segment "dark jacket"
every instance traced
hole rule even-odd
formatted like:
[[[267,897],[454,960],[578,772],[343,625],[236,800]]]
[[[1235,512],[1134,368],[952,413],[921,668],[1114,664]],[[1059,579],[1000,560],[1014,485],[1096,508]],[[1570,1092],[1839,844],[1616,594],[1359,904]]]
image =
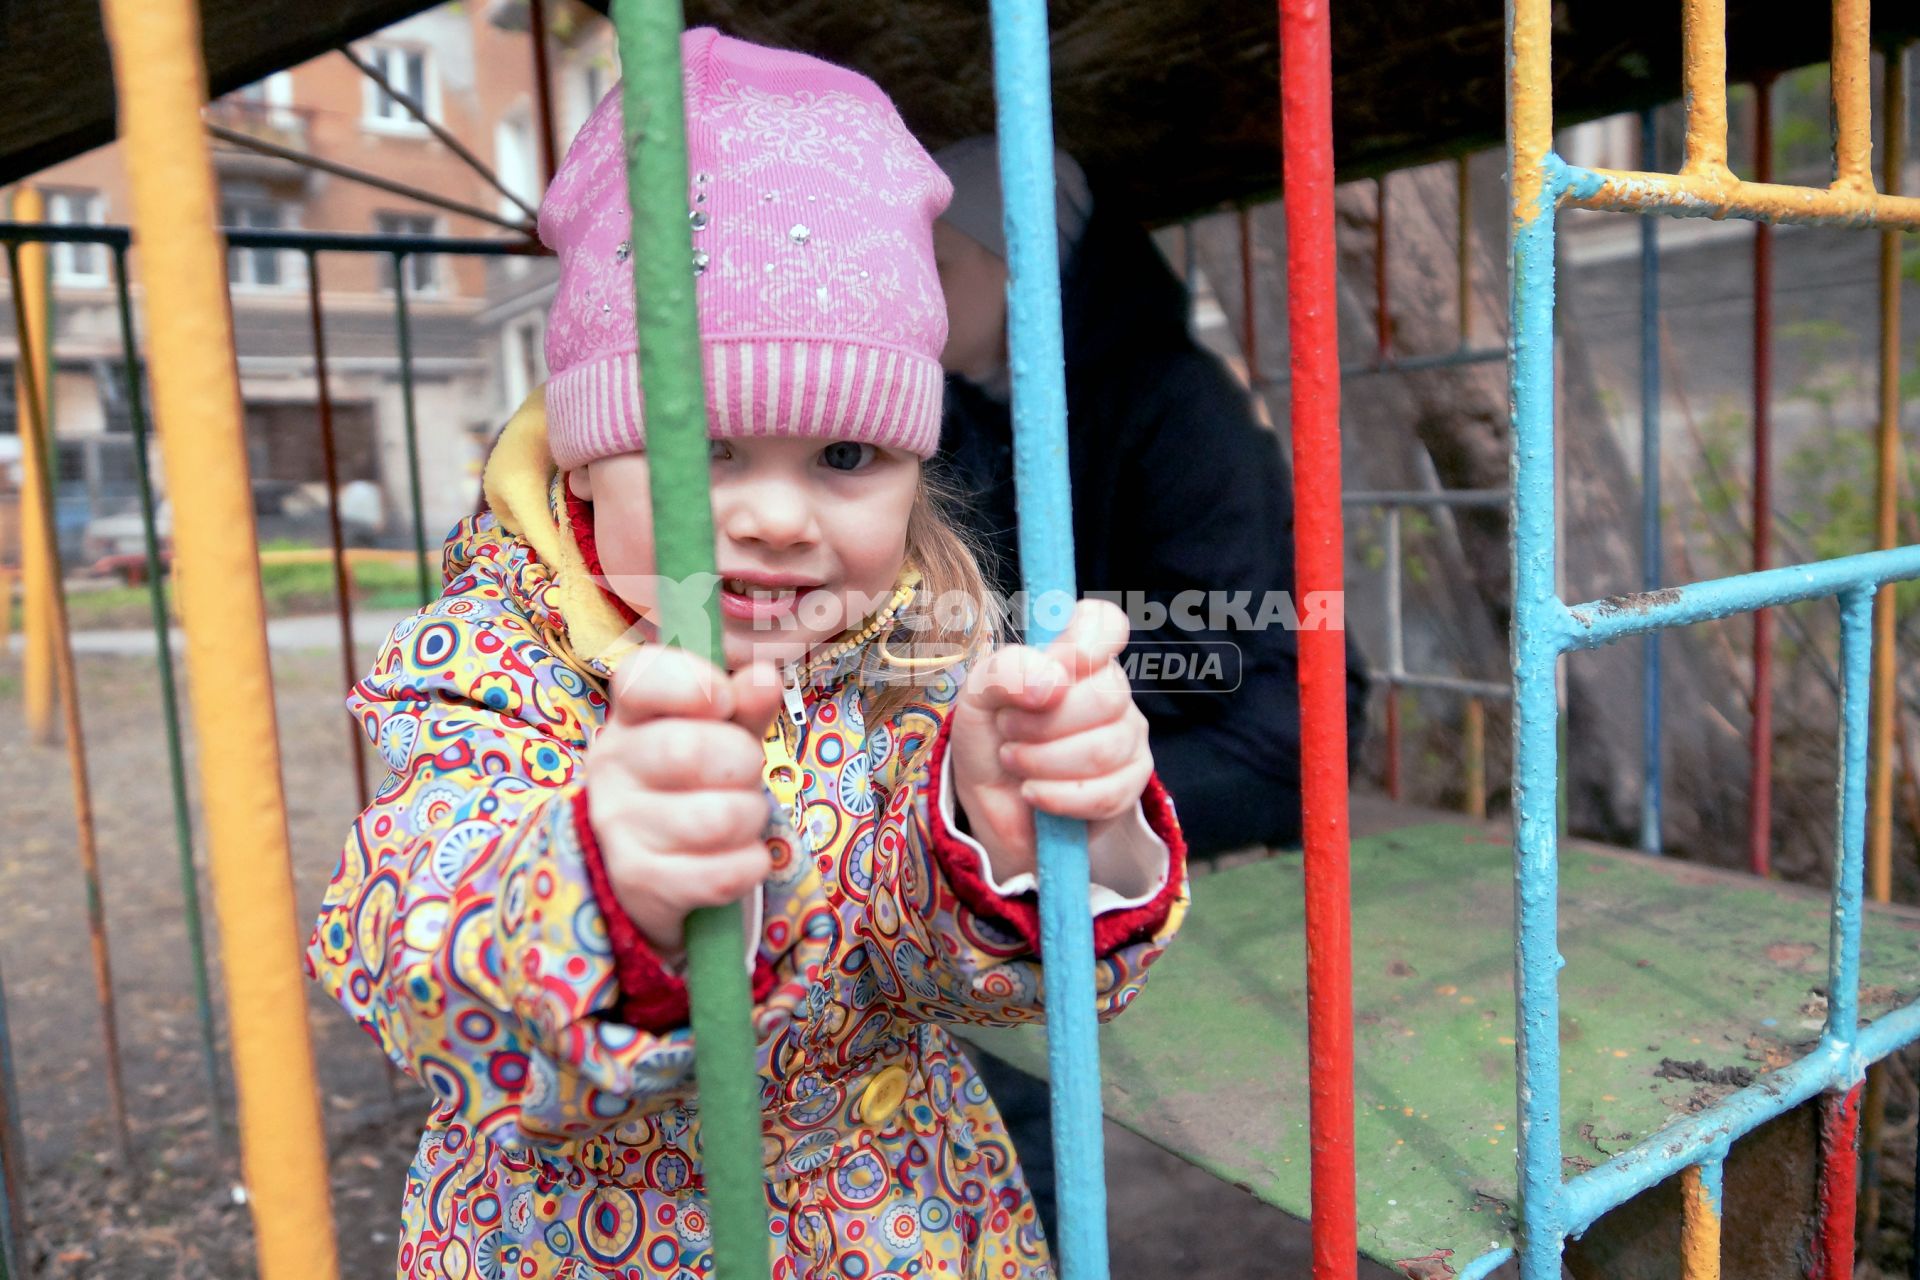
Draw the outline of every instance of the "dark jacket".
[[[1250,592],[1249,614],[1257,617],[1263,593],[1293,591],[1291,481],[1274,435],[1256,422],[1247,394],[1215,357],[1199,348],[1189,334],[1187,293],[1140,227],[1121,217],[1095,212],[1062,280],[1076,570],[1080,592],[1136,592],[1165,604],[1183,591]],[[1156,736],[1205,733],[1226,753],[1296,794],[1300,779],[1296,634],[1283,626],[1248,631],[1226,618],[1224,630],[1189,631],[1167,622],[1151,634],[1135,629],[1135,650],[1165,649],[1155,641],[1232,642],[1240,648],[1243,668],[1202,690],[1160,688],[1136,678],[1136,697]],[[941,456],[956,486],[971,500],[962,517],[999,556],[996,583],[1011,594],[1019,580],[1009,408],[962,379],[948,378]]]

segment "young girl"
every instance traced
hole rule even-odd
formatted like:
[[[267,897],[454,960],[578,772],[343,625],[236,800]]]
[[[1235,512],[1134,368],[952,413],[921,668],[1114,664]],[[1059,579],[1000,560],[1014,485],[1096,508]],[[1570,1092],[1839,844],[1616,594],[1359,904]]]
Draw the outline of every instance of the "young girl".
[[[512,419],[486,468],[487,511],[454,531],[442,599],[398,626],[350,701],[392,772],[353,830],[309,950],[315,976],[436,1099],[404,1195],[401,1277],[698,1278],[712,1267],[699,1161],[696,1060],[678,968],[688,912],[744,900],[751,931],[771,1249],[778,1280],[920,1275],[1040,1280],[1049,1266],[1027,1193],[993,1106],[945,1024],[1034,1022],[1042,1011],[1032,823],[1035,809],[1088,820],[1101,1015],[1127,1005],[1185,909],[1182,843],[1115,655],[1125,638],[1118,610],[1083,605],[1049,648],[989,648],[981,571],[936,510],[920,468],[937,443],[944,316],[930,233],[951,189],[874,84],[842,68],[701,31],[684,38],[694,260],[706,379],[726,673],[648,639],[657,597],[633,319],[618,90],[588,120],[548,194],[539,227],[562,267],[546,340],[552,381]]]

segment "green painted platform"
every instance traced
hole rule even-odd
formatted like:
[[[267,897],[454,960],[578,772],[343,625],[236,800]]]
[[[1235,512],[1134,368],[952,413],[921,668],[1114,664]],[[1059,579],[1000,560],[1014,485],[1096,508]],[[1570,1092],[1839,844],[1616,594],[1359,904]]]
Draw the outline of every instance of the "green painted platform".
[[[1367,1256],[1389,1265],[1450,1250],[1453,1269],[1511,1240],[1515,1171],[1511,853],[1504,834],[1455,824],[1428,824],[1354,841],[1353,876],[1360,1245]],[[1579,844],[1563,849],[1561,905],[1564,1150],[1568,1175],[1629,1147],[1673,1119],[1733,1091],[1674,1064],[1764,1072],[1790,1061],[1816,1040],[1823,1020],[1828,903],[1821,893]],[[1102,1034],[1105,1107],[1115,1121],[1283,1210],[1308,1215],[1305,1005],[1300,859],[1295,853],[1194,878],[1192,915],[1135,1004]],[[1920,911],[1872,910],[1863,935],[1862,1021],[1920,997]],[[985,1049],[1042,1074],[1045,1044],[1036,1031],[967,1033]]]

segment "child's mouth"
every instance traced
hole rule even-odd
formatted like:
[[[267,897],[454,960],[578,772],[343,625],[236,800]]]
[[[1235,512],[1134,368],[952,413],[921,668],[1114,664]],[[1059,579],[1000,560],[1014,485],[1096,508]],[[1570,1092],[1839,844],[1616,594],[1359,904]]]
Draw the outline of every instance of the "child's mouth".
[[[794,612],[801,597],[819,584],[788,582],[773,582],[737,577],[723,577],[720,581],[722,614],[729,618],[753,621],[769,620],[789,616]]]

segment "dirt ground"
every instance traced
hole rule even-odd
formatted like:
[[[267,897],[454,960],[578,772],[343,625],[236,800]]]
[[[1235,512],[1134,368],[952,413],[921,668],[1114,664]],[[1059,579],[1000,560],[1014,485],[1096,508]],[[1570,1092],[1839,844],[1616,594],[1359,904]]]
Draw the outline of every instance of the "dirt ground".
[[[149,657],[81,656],[79,673],[133,1146],[130,1163],[118,1153],[110,1115],[65,749],[29,746],[17,731],[0,735],[0,963],[26,1136],[30,1274],[59,1280],[111,1276],[117,1280],[238,1279],[255,1275],[249,1214],[237,1191],[224,1021],[219,1026],[224,1136],[214,1129],[190,965],[155,665]],[[1110,1125],[1107,1133],[1115,1280],[1160,1280],[1167,1276],[1292,1277],[1309,1272],[1305,1227]],[[309,1006],[331,1160],[332,1192],[343,1278],[392,1276],[400,1189],[425,1107],[423,1092],[403,1077],[390,1086],[381,1055],[332,1003],[315,995]],[[279,724],[302,930],[315,913],[343,833],[356,809],[337,653],[275,651]],[[0,725],[20,724],[18,661],[0,653]],[[218,984],[217,939],[208,940]]]

